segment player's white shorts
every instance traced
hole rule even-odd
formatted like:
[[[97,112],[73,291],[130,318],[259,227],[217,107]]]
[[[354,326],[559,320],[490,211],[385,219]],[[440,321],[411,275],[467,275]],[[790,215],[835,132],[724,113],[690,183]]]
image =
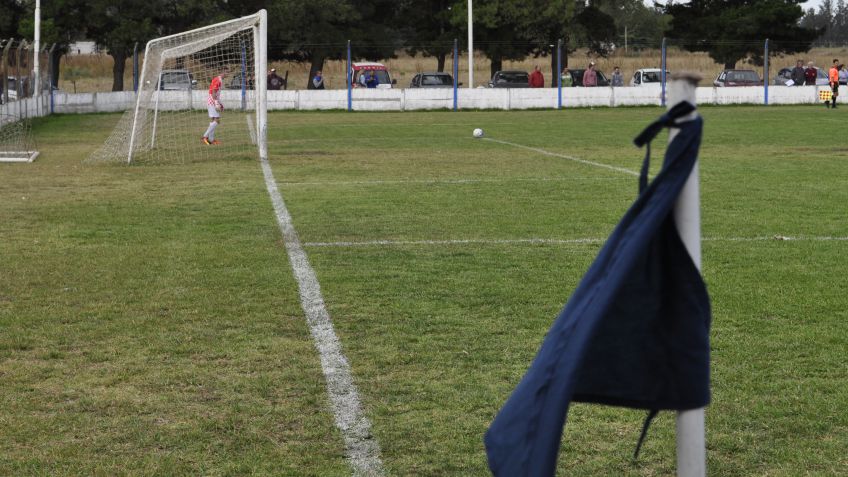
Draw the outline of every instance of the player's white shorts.
[[[218,111],[214,105],[208,104],[207,106],[208,110],[208,114],[210,118],[220,118],[221,116],[220,112]]]

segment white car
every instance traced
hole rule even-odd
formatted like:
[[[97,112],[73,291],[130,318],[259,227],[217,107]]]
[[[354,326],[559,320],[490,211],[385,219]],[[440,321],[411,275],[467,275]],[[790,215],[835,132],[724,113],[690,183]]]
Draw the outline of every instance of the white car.
[[[659,68],[647,68],[643,69],[640,69],[636,71],[630,81],[630,86],[648,87],[661,85],[662,77],[662,70]],[[666,80],[668,83],[670,76],[670,72],[666,70]]]

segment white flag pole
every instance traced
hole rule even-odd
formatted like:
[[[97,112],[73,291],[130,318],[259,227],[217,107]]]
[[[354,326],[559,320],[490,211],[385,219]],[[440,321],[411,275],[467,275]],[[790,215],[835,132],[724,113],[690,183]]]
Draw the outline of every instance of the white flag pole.
[[[468,0],[467,4],[468,6],[468,64],[469,68],[468,77],[468,88],[473,90],[474,84],[473,80],[474,74],[474,59],[473,36],[473,23],[472,0]]]
[[[676,421],[677,475],[681,477],[706,477],[705,416],[704,408],[699,409],[679,411]],[[678,232],[697,269],[701,271],[701,241],[700,218],[699,178],[698,163],[697,161],[678,198],[673,211]],[[696,73],[681,73],[673,75],[668,92],[669,100],[667,104],[669,109],[682,101],[687,101],[696,106],[696,87],[702,76]],[[695,111],[677,121],[682,122],[695,119],[699,113]],[[680,129],[672,128],[669,135],[669,143],[677,134]]]
[[[35,97],[39,97],[41,93],[40,64],[40,19],[41,15],[40,6],[40,0],[36,0],[35,7],[34,30],[34,49],[33,72],[33,76],[35,80],[34,89],[34,93]]]

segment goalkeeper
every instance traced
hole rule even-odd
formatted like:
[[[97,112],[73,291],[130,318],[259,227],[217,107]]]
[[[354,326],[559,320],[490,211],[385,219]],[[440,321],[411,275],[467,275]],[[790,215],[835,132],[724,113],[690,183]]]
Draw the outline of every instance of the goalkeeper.
[[[225,66],[221,74],[211,80],[207,102],[207,106],[210,122],[208,127],[202,138],[202,142],[207,145],[220,145],[219,141],[215,139],[215,131],[221,119],[221,112],[225,109],[220,100],[220,94],[222,87],[224,78],[229,72],[229,67]]]

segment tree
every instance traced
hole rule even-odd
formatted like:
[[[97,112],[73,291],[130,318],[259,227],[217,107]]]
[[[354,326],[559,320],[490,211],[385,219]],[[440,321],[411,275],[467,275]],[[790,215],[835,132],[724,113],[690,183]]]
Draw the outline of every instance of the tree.
[[[89,2],[90,10],[87,16],[87,35],[101,46],[106,48],[107,53],[114,59],[112,91],[122,91],[126,59],[131,56],[136,42],[145,43],[159,34],[153,24],[159,13],[159,4],[151,0],[93,0]]]
[[[648,6],[641,0],[594,0],[593,5],[606,14],[615,19],[616,31],[616,46],[621,47],[626,36],[627,44],[636,49],[648,47],[655,48],[660,45],[669,17],[663,14],[662,8],[657,6]]]
[[[399,3],[398,16],[398,22],[401,26],[407,52],[413,55],[420,52],[425,56],[432,56],[437,58],[437,71],[444,71],[447,56],[451,54],[453,39],[457,37],[458,32],[450,22],[451,14],[454,2],[450,0],[405,0]]]
[[[807,50],[821,31],[800,26],[799,21],[803,13],[799,4],[804,0],[693,0],[684,4],[669,3],[663,11],[673,17],[666,35],[671,38],[680,40],[683,48],[690,51],[706,51],[716,62],[724,64],[726,68],[733,68],[740,59],[749,58],[756,64],[763,64],[763,41],[770,38],[770,52],[790,54]]]
[[[60,76],[60,64],[61,58],[68,50],[68,46],[74,41],[81,39],[85,32],[79,26],[85,25],[88,11],[88,2],[84,0],[53,0],[43,3],[41,13],[41,45],[48,45],[55,44],[56,48],[49,67],[52,74],[52,84],[58,87]],[[20,3],[25,9],[17,27],[19,35],[26,38],[34,38],[34,0],[27,0]]]
[[[21,19],[25,12],[24,6],[18,0],[0,0],[0,39],[8,39],[18,34],[18,26]]]
[[[474,2],[474,44],[476,48],[484,52],[491,62],[490,76],[502,69],[503,60],[522,60],[534,51],[533,35],[528,30],[534,19],[535,5],[539,0],[526,1],[522,0],[479,0]],[[467,3],[463,1],[457,1],[451,11],[451,23],[458,29],[467,33]]]
[[[379,59],[392,57],[400,45],[397,29],[392,25],[397,9],[396,2],[388,0],[314,0],[307,2],[296,0],[281,0],[269,4],[269,59],[286,59],[310,62],[310,72],[307,82],[307,89],[313,89],[311,79],[327,59],[341,59],[346,57],[346,44],[348,40],[353,41],[355,58]]]

